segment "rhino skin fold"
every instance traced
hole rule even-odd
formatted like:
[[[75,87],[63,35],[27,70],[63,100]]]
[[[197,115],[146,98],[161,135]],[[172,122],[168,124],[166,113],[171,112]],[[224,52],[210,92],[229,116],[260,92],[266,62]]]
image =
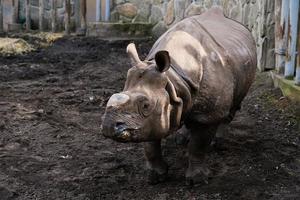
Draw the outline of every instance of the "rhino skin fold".
[[[220,8],[215,7],[202,14],[184,19],[173,26],[156,41],[145,60],[141,62],[134,44],[128,44],[127,52],[131,60],[132,66],[128,71],[127,78],[123,91],[112,96],[106,108],[102,123],[102,132],[105,137],[121,142],[144,142],[144,147],[149,183],[153,184],[164,181],[167,176],[168,167],[161,154],[161,140],[182,127],[184,124],[188,141],[188,161],[189,165],[185,175],[188,184],[207,183],[210,172],[205,162],[205,154],[213,139],[219,126],[229,123],[240,108],[242,101],[246,95],[254,79],[257,64],[256,57],[256,44],[249,30],[239,22],[226,18]]]

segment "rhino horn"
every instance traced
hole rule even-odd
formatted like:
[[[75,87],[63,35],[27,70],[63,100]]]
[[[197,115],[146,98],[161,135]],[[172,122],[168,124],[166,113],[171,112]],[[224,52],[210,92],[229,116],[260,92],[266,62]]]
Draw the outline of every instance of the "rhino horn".
[[[129,100],[130,99],[128,95],[120,93],[116,94],[115,94],[111,96],[107,104],[107,107],[116,107],[126,104]]]
[[[137,51],[136,47],[134,43],[130,43],[127,47],[127,50],[126,51],[130,58],[133,65],[137,65],[138,66],[140,64],[142,64],[142,62],[139,57]]]

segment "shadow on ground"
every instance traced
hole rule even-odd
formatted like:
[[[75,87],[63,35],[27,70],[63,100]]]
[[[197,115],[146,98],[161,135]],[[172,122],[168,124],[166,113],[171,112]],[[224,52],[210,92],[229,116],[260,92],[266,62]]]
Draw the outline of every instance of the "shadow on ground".
[[[192,188],[185,186],[184,173],[186,166],[186,153],[184,147],[176,146],[172,136],[164,141],[164,155],[170,167],[168,182],[153,186],[147,184],[144,175],[144,164],[142,144],[121,144],[103,138],[100,133],[101,118],[106,103],[110,95],[122,89],[129,64],[129,60],[125,53],[127,42],[108,42],[93,38],[71,38],[59,38],[52,46],[24,55],[0,56],[0,199],[121,199],[268,199],[300,199],[300,156],[299,129],[297,123],[299,119],[299,107],[282,96],[279,90],[273,88],[267,73],[257,75],[257,80],[244,102],[241,110],[226,131],[226,135],[223,144],[209,153],[208,163],[214,174],[207,185],[199,185]],[[152,45],[151,41],[137,42],[143,58]]]

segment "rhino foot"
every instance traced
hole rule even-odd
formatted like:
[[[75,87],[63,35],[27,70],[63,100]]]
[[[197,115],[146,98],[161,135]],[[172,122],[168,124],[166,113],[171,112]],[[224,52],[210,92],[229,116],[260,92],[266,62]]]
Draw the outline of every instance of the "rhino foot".
[[[191,186],[198,184],[208,184],[208,180],[211,173],[209,169],[205,166],[203,165],[201,166],[193,167],[189,167],[187,171],[186,172],[186,185]]]
[[[175,143],[178,145],[187,146],[188,143],[190,139],[190,132],[184,125],[182,128],[178,130],[176,135],[175,138]]]
[[[166,163],[164,161],[159,167],[151,168],[147,169],[147,175],[148,183],[152,185],[157,184],[163,182],[167,179],[168,171],[168,167]]]
[[[157,184],[157,183],[165,181],[167,177],[168,170],[168,166],[166,162],[163,160],[161,152],[161,141],[159,140],[160,141],[149,142],[145,143],[144,149],[145,151],[146,160],[147,172],[148,180],[149,184]]]
[[[214,149],[221,151],[223,151],[227,149],[225,145],[226,141],[224,138],[215,138],[211,145]]]
[[[153,185],[163,182],[167,179],[167,173],[168,175],[167,171],[161,174],[162,173],[159,173],[156,171],[152,169],[151,170],[147,170],[147,180],[149,184]]]
[[[189,166],[186,172],[186,176],[187,184],[191,185],[198,184],[196,183],[204,184],[202,183],[208,184],[208,179],[211,174],[211,173],[206,163],[206,153],[209,151],[211,143],[215,135],[218,126],[216,125],[204,125],[194,124],[191,128],[191,138],[188,145],[189,161]],[[199,130],[201,130],[200,134]]]

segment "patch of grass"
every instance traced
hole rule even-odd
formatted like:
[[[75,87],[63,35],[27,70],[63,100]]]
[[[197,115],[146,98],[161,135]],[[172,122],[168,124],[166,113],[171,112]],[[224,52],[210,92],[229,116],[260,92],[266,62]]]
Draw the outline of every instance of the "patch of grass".
[[[266,110],[270,110],[268,111],[274,110],[284,116],[290,123],[298,125],[300,131],[300,102],[293,101],[288,98],[284,96],[279,88],[274,88],[272,84],[270,87],[266,87],[266,85],[268,81],[267,79],[272,79],[265,73],[259,73],[261,74],[257,74],[256,78],[255,87],[260,87],[264,88],[262,92],[257,96],[257,101],[259,101],[264,108]]]
[[[274,89],[272,94],[271,92],[266,92],[260,95],[259,98],[266,109],[275,109],[288,116],[289,116],[289,118],[294,120],[298,122],[300,122],[300,105],[297,103],[290,100],[286,97],[282,96],[278,96],[278,94],[274,93]]]

